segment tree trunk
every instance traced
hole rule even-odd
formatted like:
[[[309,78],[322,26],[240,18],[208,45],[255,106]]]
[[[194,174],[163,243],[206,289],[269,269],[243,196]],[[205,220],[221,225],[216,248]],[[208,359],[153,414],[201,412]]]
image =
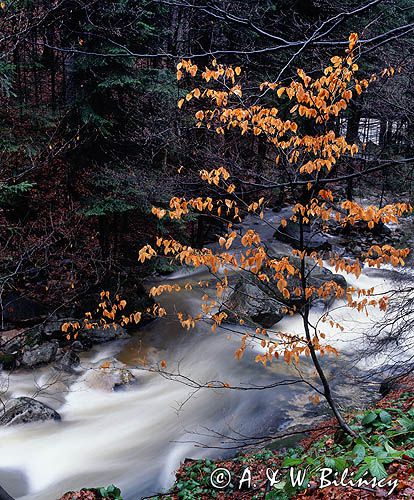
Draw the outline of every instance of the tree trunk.
[[[346,141],[350,144],[355,143],[358,139],[358,135],[361,117],[361,105],[360,98],[350,102],[349,111],[350,109],[350,114],[347,125],[346,137]],[[349,178],[347,182],[346,195],[348,200],[353,200],[353,178]],[[346,175],[349,175],[353,173],[353,163],[351,159],[347,165]]]
[[[74,106],[76,99],[76,84],[75,80],[76,78],[75,55],[72,53],[66,55],[64,64],[65,70],[65,101],[68,106]]]
[[[386,119],[382,118],[380,122],[380,131],[379,144],[381,148],[384,148],[387,144],[387,133],[388,123]]]
[[[330,407],[341,429],[347,434],[353,437],[357,436],[355,432],[351,429],[343,417],[332,396],[330,385],[320,363],[313,344],[309,326],[309,300],[305,299],[303,322],[305,333],[312,361],[323,387],[322,393]],[[305,264],[305,256],[301,258],[301,273],[302,291],[304,298],[307,285],[307,280]],[[300,233],[300,250],[304,251],[304,241],[303,218],[301,215],[299,219]]]

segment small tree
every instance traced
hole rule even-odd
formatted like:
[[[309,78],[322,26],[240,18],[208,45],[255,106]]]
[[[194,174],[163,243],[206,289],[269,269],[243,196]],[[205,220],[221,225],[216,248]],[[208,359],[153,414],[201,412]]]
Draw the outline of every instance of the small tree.
[[[229,271],[239,271],[253,275],[273,297],[275,290],[287,313],[301,315],[303,322],[303,335],[293,335],[286,332],[275,332],[272,337],[265,335],[271,332],[259,326],[255,331],[246,330],[235,356],[242,357],[249,338],[259,338],[266,353],[257,356],[256,361],[266,364],[280,358],[287,363],[299,363],[302,355],[310,358],[318,374],[322,388],[314,387],[317,392],[325,397],[341,428],[348,434],[354,434],[341,414],[331,392],[331,388],[320,362],[320,357],[326,354],[338,355],[337,350],[326,342],[319,325],[327,321],[341,330],[341,325],[334,322],[327,311],[315,326],[310,322],[309,313],[312,302],[319,298],[345,298],[348,307],[368,313],[370,305],[386,309],[387,297],[373,295],[375,291],[342,286],[332,279],[318,286],[310,282],[310,272],[314,266],[323,266],[324,249],[313,249],[311,241],[317,233],[326,231],[328,222],[344,227],[358,222],[371,229],[380,224],[397,221],[402,214],[413,209],[405,203],[396,203],[379,208],[374,206],[364,207],[352,200],[338,201],[328,186],[347,178],[338,174],[341,157],[355,155],[358,151],[357,145],[347,143],[345,137],[336,135],[333,129],[336,121],[354,96],[362,93],[377,77],[373,75],[369,80],[357,78],[357,34],[351,34],[345,57],[335,56],[319,77],[313,79],[302,70],[297,71],[298,78],[287,85],[265,82],[260,85],[260,93],[245,97],[240,81],[240,67],[223,66],[215,61],[200,74],[206,88],[195,87],[177,102],[180,108],[193,99],[202,100],[207,104],[195,113],[196,127],[205,127],[223,136],[232,129],[241,131],[241,137],[250,134],[263,137],[274,152],[275,166],[289,180],[283,183],[293,203],[291,221],[283,220],[279,232],[288,224],[295,224],[298,236],[292,255],[276,256],[263,243],[254,228],[243,230],[234,226],[248,213],[270,225],[264,210],[268,200],[263,196],[252,202],[241,197],[240,181],[233,181],[228,170],[223,167],[200,171],[200,176],[215,193],[215,197],[171,198],[168,207],[154,207],[152,211],[159,219],[180,219],[193,212],[219,218],[226,226],[226,233],[219,237],[220,250],[215,251],[211,248],[196,249],[183,244],[171,237],[159,237],[153,245],[148,244],[139,251],[139,260],[143,262],[156,256],[171,258],[195,268],[205,265],[216,278],[214,298],[206,294],[202,297],[201,312],[195,316],[178,311],[178,318],[184,328],[191,329],[199,320],[211,321],[213,332],[228,318],[225,303],[229,287]],[[359,277],[364,264],[379,267],[383,264],[403,265],[408,249],[395,249],[392,245],[374,245],[364,254],[353,260],[331,253],[328,260],[334,268]],[[177,80],[189,75],[195,79],[199,73],[198,67],[190,61],[182,60],[177,67]],[[151,289],[150,294],[154,297],[181,289],[179,285],[162,284]],[[269,192],[282,184],[266,179],[264,175],[254,186],[262,192]],[[232,253],[231,248],[236,239],[240,239],[241,249]],[[273,105],[273,93],[277,94],[279,106]],[[279,110],[287,106],[285,117]],[[208,282],[200,282],[199,287],[208,286]],[[247,318],[239,317],[242,325]]]

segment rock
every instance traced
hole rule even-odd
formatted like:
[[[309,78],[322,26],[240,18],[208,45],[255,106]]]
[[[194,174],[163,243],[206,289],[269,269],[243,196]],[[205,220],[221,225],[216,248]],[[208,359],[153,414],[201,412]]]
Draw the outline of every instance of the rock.
[[[370,241],[376,240],[378,237],[382,242],[385,237],[391,237],[392,233],[392,230],[382,222],[377,223],[372,229],[368,228],[367,223],[362,221],[358,221],[352,226],[348,225],[340,228],[340,234],[342,234],[348,238],[352,241],[357,238],[363,241],[367,240]]]
[[[42,332],[44,336],[50,337],[55,336],[59,336],[59,337],[63,335],[62,330],[62,326],[64,323],[68,323],[80,321],[74,318],[64,318],[58,319],[54,318],[48,320],[42,327]]]
[[[63,354],[63,356],[59,359],[55,365],[55,368],[59,370],[64,371],[68,373],[73,373],[80,364],[80,358],[73,350],[69,350]]]
[[[53,362],[57,354],[58,346],[56,342],[47,342],[35,348],[24,350],[21,362],[23,366],[29,367],[33,367],[38,365]]]
[[[276,300],[260,289],[257,283],[252,282],[242,278],[236,284],[233,292],[225,302],[226,310],[228,316],[227,321],[234,322],[243,319],[248,322],[249,318],[253,322],[261,325],[265,328],[269,328],[282,319],[285,315],[285,310],[284,305]]]
[[[85,376],[85,382],[90,388],[108,391],[116,391],[136,383],[136,377],[127,369],[125,365],[115,360],[103,362],[99,368],[91,368]]]
[[[73,342],[71,346],[72,351],[78,352],[82,352],[85,349],[83,345],[80,341],[77,340]]]
[[[331,245],[326,235],[317,230],[312,230],[307,224],[304,228],[304,233],[303,237],[304,241],[304,245],[308,251],[327,250],[331,250]],[[277,240],[285,242],[296,248],[300,248],[300,227],[298,223],[288,220],[284,228],[281,224],[274,234],[274,236]]]
[[[4,332],[0,332],[0,348],[6,353],[12,353],[20,351],[23,347],[25,340],[25,329],[12,329]]]
[[[125,328],[118,326],[116,329],[112,327],[106,329],[102,328],[94,328],[86,330],[82,333],[82,338],[87,338],[93,343],[102,343],[117,339],[124,339],[129,338],[129,334],[127,332]]]
[[[99,327],[86,330],[87,329],[82,328],[78,331],[82,342],[76,345],[78,350],[84,350],[83,341],[87,344],[101,343],[121,338],[129,338],[125,328],[118,326],[115,330],[112,326],[106,329]],[[46,323],[43,327],[43,331],[44,335],[53,338],[53,337],[62,338],[63,335],[62,328],[63,323],[70,323],[77,322],[82,324],[81,320],[71,317],[69,318],[55,319]]]
[[[301,285],[299,278],[296,276],[289,278],[287,287],[290,292],[290,298],[286,301],[278,289],[271,274],[269,283],[262,282],[257,277],[250,274],[246,274],[240,278],[235,285],[233,290],[225,301],[225,311],[228,315],[227,321],[234,322],[240,319],[249,320],[260,325],[265,328],[269,328],[282,319],[286,313],[286,306],[291,307],[295,306],[300,308],[302,299],[295,296],[293,290]],[[306,271],[308,275],[308,284],[317,288],[329,281],[333,281],[346,290],[347,286],[346,279],[342,276],[331,272],[330,270],[316,266],[307,260],[306,263]],[[334,300],[334,296],[330,296],[325,299],[319,299],[315,293],[313,300],[313,304],[320,302],[325,304],[329,304]],[[299,264],[299,259],[295,257],[289,258],[297,268]]]
[[[346,279],[342,275],[333,273],[328,269],[317,266],[309,270],[309,265],[307,262],[306,267],[306,272],[309,272],[308,279],[310,286],[320,287],[324,283],[330,281],[334,282],[345,290],[347,287],[347,283]],[[332,300],[328,299],[327,301],[328,303]]]
[[[6,404],[5,410],[0,415],[0,425],[4,425],[6,426],[39,421],[54,420],[60,420],[61,418],[59,414],[54,410],[46,405],[34,399],[26,397],[20,397],[18,398],[9,400]]]

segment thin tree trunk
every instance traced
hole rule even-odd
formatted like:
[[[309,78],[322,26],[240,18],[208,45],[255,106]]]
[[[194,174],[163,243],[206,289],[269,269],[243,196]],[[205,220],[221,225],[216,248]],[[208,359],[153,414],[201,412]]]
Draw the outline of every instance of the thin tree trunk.
[[[388,124],[386,119],[384,118],[382,118],[380,122],[380,131],[379,144],[381,148],[384,148],[387,144],[387,126]]]
[[[76,99],[76,85],[75,80],[76,78],[75,55],[72,53],[66,55],[64,64],[65,68],[65,98],[67,106],[74,106]]]
[[[346,137],[346,141],[350,144],[355,143],[358,139],[358,135],[361,118],[361,107],[360,98],[351,102],[349,107],[350,113],[347,125]],[[347,180],[346,195],[348,200],[353,200],[353,179],[352,177]],[[346,174],[353,174],[353,163],[351,158],[347,165],[347,169]]]
[[[313,344],[309,326],[309,303],[308,299],[305,299],[303,322],[306,337],[312,361],[317,372],[323,387],[323,394],[333,413],[340,427],[347,434],[356,437],[356,433],[351,429],[341,414],[332,396],[330,385],[320,363]],[[305,261],[305,254],[301,260],[301,276],[303,295],[305,298],[305,292],[307,284]],[[303,219],[301,214],[299,218],[300,236],[300,251],[304,252],[304,242]]]

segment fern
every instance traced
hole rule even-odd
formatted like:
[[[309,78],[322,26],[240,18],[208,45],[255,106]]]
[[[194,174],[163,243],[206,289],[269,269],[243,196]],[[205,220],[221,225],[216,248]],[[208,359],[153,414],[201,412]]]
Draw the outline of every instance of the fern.
[[[22,182],[17,184],[12,185],[0,184],[0,203],[5,204],[3,203],[9,204],[14,203],[18,197],[23,195],[27,193],[31,189],[36,185],[27,181]]]

